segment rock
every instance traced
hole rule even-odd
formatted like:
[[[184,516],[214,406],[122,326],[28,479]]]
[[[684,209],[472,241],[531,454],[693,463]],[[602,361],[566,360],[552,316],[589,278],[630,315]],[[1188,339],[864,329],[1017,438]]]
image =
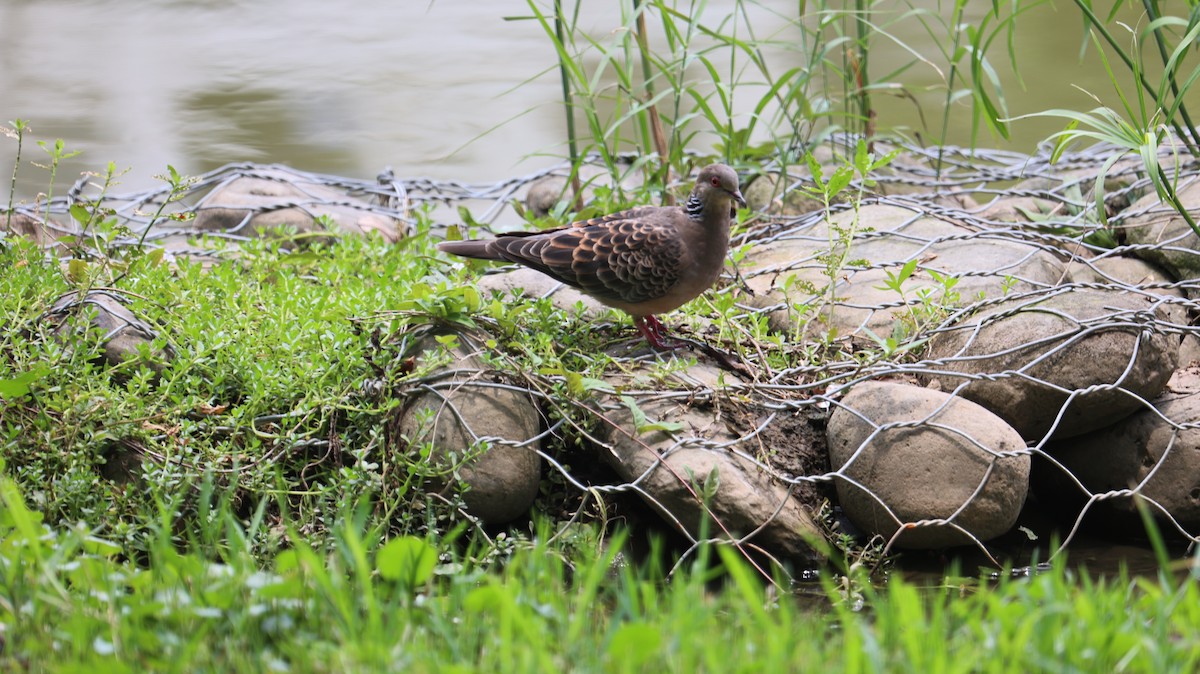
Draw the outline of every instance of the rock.
[[[538,271],[525,267],[521,267],[515,270],[481,276],[476,285],[481,292],[500,292],[507,295],[513,292],[532,299],[550,296],[553,305],[571,315],[592,318],[603,316],[609,312],[609,308],[587,295]]]
[[[48,246],[57,245],[60,251],[65,251],[65,246],[56,242],[61,237],[80,235],[80,229],[73,220],[67,225],[63,225],[52,219],[37,218],[19,211],[15,211],[10,214],[0,210],[0,233],[6,232],[27,238],[39,246]],[[1,242],[4,236],[0,236]]]
[[[525,444],[540,433],[541,425],[538,409],[527,394],[511,389],[486,386],[494,380],[479,374],[487,368],[475,354],[479,347],[468,335],[459,334],[459,344],[451,353],[453,361],[439,369],[445,378],[429,383],[436,391],[418,394],[402,409],[399,420],[399,431],[411,450],[423,443],[431,443],[431,463],[443,469],[457,467],[456,474],[467,487],[462,497],[470,514],[489,524],[508,522],[526,513],[537,496],[541,474],[540,441]],[[419,354],[438,347],[431,338],[417,345]],[[433,489],[447,489],[446,480],[433,480]]]
[[[196,218],[187,226],[194,230],[251,236],[282,235],[291,230],[303,234],[328,232],[316,219],[325,215],[336,224],[337,230],[333,234],[365,235],[373,230],[390,242],[398,241],[405,234],[396,220],[373,212],[371,204],[342,192],[301,173],[284,168],[269,168],[234,177],[215,188],[202,199],[196,210]]]
[[[640,433],[632,410],[623,403],[605,415],[612,423],[606,435],[610,450],[605,457],[623,480],[637,485],[639,495],[671,525],[694,538],[701,534],[702,521],[708,519],[707,536],[741,539],[746,536],[748,545],[766,550],[771,555],[804,564],[816,563],[820,558],[809,542],[821,539],[821,532],[796,494],[812,487],[790,485],[774,476],[764,465],[750,458],[762,452],[758,440],[730,430],[720,411],[709,404],[690,404],[685,396],[652,396],[637,398],[635,404],[649,423],[668,422],[679,430],[648,430]],[[667,376],[667,382],[701,394],[721,390],[721,371],[710,365],[700,364]],[[701,496],[707,484],[713,491],[705,497]]]
[[[1175,209],[1160,200],[1153,191],[1130,206],[1124,213],[1125,218],[1120,225],[1129,243],[1138,246],[1132,250],[1140,257],[1161,266],[1176,279],[1187,280],[1200,279],[1200,238],[1191,229]],[[1200,211],[1200,176],[1194,174],[1180,178],[1177,195],[1186,208],[1193,213]],[[1194,299],[1200,293],[1189,291]]]
[[[554,175],[547,175],[533,182],[529,187],[525,197],[525,207],[537,217],[544,217],[553,212],[561,202],[573,200],[574,196],[574,191],[568,188],[567,178]]]
[[[811,173],[805,168],[792,167],[787,177],[777,174],[758,175],[742,190],[749,209],[753,211],[787,215],[796,215],[821,210],[824,206],[822,200],[798,188],[801,180],[810,180]]]
[[[750,210],[785,215],[800,215],[822,210],[825,206],[822,197],[802,189],[803,184],[814,184],[811,168],[806,160],[803,164],[788,166],[786,172],[775,172],[758,175],[742,190]],[[934,192],[929,180],[932,172],[928,158],[914,154],[901,152],[886,165],[875,170],[871,176],[874,183],[864,196],[873,196],[872,192],[884,195],[931,194],[933,201],[957,208],[975,204],[972,199],[955,195],[945,197]],[[846,157],[846,148],[835,149],[828,144],[811,147],[812,156],[817,160],[826,181],[835,172],[849,165],[850,159]],[[884,142],[874,142],[874,157],[878,158],[896,148]],[[847,202],[855,188],[832,196],[831,204],[837,205]],[[849,147],[849,154],[854,154],[854,149]]]
[[[1015,523],[1027,495],[1030,464],[1030,455],[1021,453],[1026,447],[1018,433],[1001,419],[972,402],[937,391],[909,385],[869,381],[856,384],[842,400],[828,422],[828,434],[831,465],[837,471],[836,488],[843,511],[857,527],[890,540],[900,532],[893,545],[903,548],[944,548],[988,540],[1007,532]],[[930,520],[948,520],[913,527],[909,525]]]
[[[1107,426],[1137,410],[1143,400],[1159,395],[1176,367],[1179,337],[1153,329],[1164,316],[1151,299],[1138,293],[1082,287],[1005,300],[974,314],[934,337],[926,357],[943,373],[929,376],[948,392],[962,386],[959,393],[1001,417],[1029,441],[1039,441],[1053,429],[1053,438],[1069,437]]]
[[[1047,199],[1029,196],[1001,197],[995,199],[974,215],[982,220],[993,222],[1002,222],[1028,224],[1037,224],[1041,222],[1038,218],[1046,218],[1063,213],[1065,207],[1062,203]]]
[[[1080,283],[1099,283],[1122,284],[1137,287],[1148,285],[1157,286],[1171,285],[1174,281],[1165,270],[1156,265],[1137,258],[1120,255],[1110,255],[1091,259],[1075,259],[1067,266],[1068,281]]]
[[[1194,334],[1186,334],[1180,344],[1178,360],[1178,366],[1183,367],[1200,364],[1200,339]]]
[[[1110,255],[1088,260],[1076,258],[1068,265],[1068,280],[1078,283],[1118,285],[1141,291],[1153,302],[1158,301],[1166,317],[1170,322],[1183,326],[1189,325],[1188,309],[1189,301],[1186,294],[1161,267],[1137,258],[1117,255]]]
[[[770,310],[769,321],[774,330],[794,334],[802,328],[807,335],[831,330],[838,335],[858,334],[865,328],[879,335],[890,335],[898,321],[912,323],[931,307],[956,308],[962,301],[1054,286],[1063,277],[1063,265],[1054,255],[1034,245],[899,206],[871,204],[861,207],[856,226],[852,210],[836,214],[831,225],[823,220],[783,234],[751,248],[740,267],[753,295],[743,300],[751,306]],[[828,303],[830,279],[825,259],[831,248],[831,232],[835,251],[845,255],[846,263],[835,273],[834,303]],[[913,259],[918,260],[916,272],[902,285],[903,294],[885,285],[889,277]],[[840,244],[837,229],[856,232],[848,250]],[[957,285],[947,291],[930,272],[957,279]],[[919,296],[923,291],[932,294],[930,307],[923,307]]]
[[[78,335],[80,330],[93,330],[103,335],[103,358],[112,366],[139,363],[159,374],[175,358],[174,350],[169,345],[158,349],[152,341],[158,336],[158,330],[137,316],[126,306],[132,300],[115,290],[91,290],[81,296],[81,292],[70,292],[58,298],[44,317],[55,325],[54,334],[59,341],[68,342],[79,339]],[[81,312],[89,312],[86,324],[72,318]]]
[[[1096,494],[1132,489],[1138,494],[1106,498],[1091,507],[1107,525],[1135,526],[1139,523],[1138,500],[1151,506],[1150,512],[1167,525],[1171,517],[1182,527],[1193,534],[1200,530],[1200,427],[1178,428],[1183,425],[1200,423],[1200,396],[1197,371],[1193,369],[1188,376],[1191,384],[1179,383],[1180,387],[1190,386],[1192,392],[1183,395],[1173,394],[1153,401],[1153,409],[1144,408],[1109,428],[1048,445],[1047,450],[1075,479],[1046,462],[1045,477],[1037,482],[1039,498],[1052,502],[1072,501],[1083,502],[1088,497],[1073,480],[1078,480],[1087,491]]]

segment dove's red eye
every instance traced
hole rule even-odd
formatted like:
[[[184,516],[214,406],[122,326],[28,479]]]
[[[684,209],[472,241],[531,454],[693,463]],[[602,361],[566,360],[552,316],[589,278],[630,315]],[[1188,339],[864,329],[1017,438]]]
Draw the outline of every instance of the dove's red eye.
[[[712,177],[710,181],[712,186],[716,187],[720,187],[720,182],[719,178],[714,176],[715,177]]]

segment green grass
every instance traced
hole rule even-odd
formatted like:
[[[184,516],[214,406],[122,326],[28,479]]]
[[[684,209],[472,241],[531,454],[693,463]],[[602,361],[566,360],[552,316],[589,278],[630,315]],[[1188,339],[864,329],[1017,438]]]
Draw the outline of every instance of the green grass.
[[[171,532],[170,511],[165,509],[143,565],[120,560],[120,547],[90,533],[87,527],[43,527],[7,477],[0,484],[6,514],[0,520],[0,666],[4,671],[363,672],[921,672],[1192,672],[1200,663],[1200,585],[1194,575],[1180,581],[1168,575],[1132,580],[1123,574],[1099,581],[1076,576],[1062,563],[1035,577],[921,587],[894,578],[879,590],[864,584],[865,609],[828,581],[816,595],[776,595],[728,548],[707,551],[692,565],[667,578],[657,565],[619,562],[621,535],[602,546],[582,532],[568,557],[562,545],[549,545],[544,529],[515,549],[500,568],[489,568],[443,544],[409,536],[382,542],[379,527],[362,527],[362,514],[344,513],[332,532],[333,548],[320,553],[291,527],[285,536],[292,546],[264,562],[248,550],[256,527],[219,508],[206,526],[223,532],[228,545],[217,551],[198,541],[180,546]]]

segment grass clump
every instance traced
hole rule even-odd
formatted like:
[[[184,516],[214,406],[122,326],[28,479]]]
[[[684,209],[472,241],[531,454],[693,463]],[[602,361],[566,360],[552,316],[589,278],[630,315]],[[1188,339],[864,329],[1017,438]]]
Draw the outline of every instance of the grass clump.
[[[369,524],[369,506],[339,512],[327,550],[316,550],[295,527],[286,527],[288,547],[263,560],[250,549],[263,519],[244,520],[224,504],[213,509],[202,528],[226,543],[216,550],[201,537],[179,544],[166,503],[154,525],[144,565],[121,559],[119,547],[82,526],[46,527],[12,480],[0,477],[0,627],[0,665],[7,671],[227,671],[346,672],[457,671],[692,672],[696,671],[984,672],[1093,671],[1190,672],[1200,663],[1195,626],[1200,619],[1200,586],[1192,575],[1091,580],[1058,563],[1036,576],[922,587],[895,577],[880,589],[865,584],[866,610],[830,582],[815,590],[824,600],[776,594],[729,548],[706,549],[689,567],[668,578],[659,566],[619,563],[626,553],[622,535],[601,546],[583,530],[568,553],[541,528],[498,569],[485,568],[443,541],[409,536],[385,539],[383,527]]]
[[[131,549],[146,549],[146,511],[154,503],[172,500],[188,478],[209,473],[230,497],[252,511],[259,499],[276,494],[312,515],[308,529],[323,529],[324,510],[369,494],[384,494],[384,473],[395,468],[385,444],[384,421],[399,401],[371,394],[367,382],[380,372],[371,359],[387,358],[381,336],[397,321],[356,322],[423,291],[435,294],[449,283],[428,269],[417,254],[358,239],[293,251],[278,242],[248,242],[234,261],[209,266],[187,261],[139,265],[124,272],[115,286],[83,285],[123,298],[132,312],[159,329],[148,350],[173,352],[174,358],[158,372],[133,361],[110,367],[100,356],[104,335],[90,328],[88,306],[61,319],[47,312],[56,299],[82,288],[36,250],[16,240],[0,251],[1,265],[23,271],[0,279],[0,313],[6,330],[0,348],[0,380],[10,385],[36,375],[27,391],[5,390],[0,426],[0,452],[17,482],[34,486],[30,494],[49,521],[105,521],[105,533]],[[414,497],[403,478],[389,485],[387,509]]]

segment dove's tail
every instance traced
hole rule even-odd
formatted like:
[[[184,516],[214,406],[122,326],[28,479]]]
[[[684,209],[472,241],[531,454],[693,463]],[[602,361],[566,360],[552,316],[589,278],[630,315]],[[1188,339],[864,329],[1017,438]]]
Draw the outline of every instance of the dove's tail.
[[[496,252],[488,248],[489,240],[458,240],[441,242],[437,245],[438,249],[444,252],[465,257],[487,260],[503,260],[504,258]]]

